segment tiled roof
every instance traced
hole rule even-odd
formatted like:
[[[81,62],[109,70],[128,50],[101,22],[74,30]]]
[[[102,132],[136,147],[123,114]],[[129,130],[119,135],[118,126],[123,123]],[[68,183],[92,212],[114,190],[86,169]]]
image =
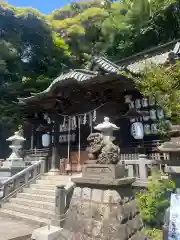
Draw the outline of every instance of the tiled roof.
[[[128,65],[126,68],[131,72],[136,73],[136,74],[141,72],[151,64],[162,65],[166,63],[168,59],[169,53],[170,52],[165,52],[167,53],[160,54],[143,60],[139,61],[133,63]]]
[[[103,57],[95,57],[94,56],[93,61],[96,65],[97,66],[98,66],[108,73],[117,73],[122,70],[123,70],[122,67],[121,67],[116,64],[111,62],[107,59]]]
[[[173,60],[177,60],[180,59],[180,42],[176,42],[178,43],[172,43],[167,46],[165,44],[164,47],[155,48],[153,51],[148,51],[141,54],[137,54],[137,57],[128,58],[118,62],[118,63],[121,67],[122,68],[126,69],[132,73],[137,74],[141,73],[146,68],[151,64],[160,65],[162,65],[169,61]],[[173,48],[174,45],[174,50]]]
[[[72,79],[76,81],[81,82],[89,80],[92,78],[97,76],[97,73],[95,72],[90,71],[86,70],[71,70],[70,72],[63,74],[62,74],[53,81],[48,88],[43,91],[39,93],[32,93],[32,96],[25,98],[18,98],[20,104],[22,104],[27,101],[32,101],[38,98],[40,98],[47,94],[51,94],[54,89],[58,86],[63,85],[64,81]]]

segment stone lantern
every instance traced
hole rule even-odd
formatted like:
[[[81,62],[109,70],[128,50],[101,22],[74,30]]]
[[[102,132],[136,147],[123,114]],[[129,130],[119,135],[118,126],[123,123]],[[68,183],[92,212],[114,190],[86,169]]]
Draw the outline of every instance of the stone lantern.
[[[11,145],[9,146],[12,151],[11,155],[4,161],[3,168],[7,168],[9,169],[16,168],[16,169],[18,168],[19,170],[25,167],[25,162],[23,161],[22,154],[22,148],[23,144],[26,139],[23,137],[21,135],[19,131],[16,131],[13,136],[9,137],[7,140],[9,142],[11,142]]]
[[[132,184],[135,180],[135,178],[127,177],[127,173],[124,166],[122,164],[118,164],[120,149],[113,142],[113,131],[119,129],[116,125],[112,124],[106,116],[104,122],[94,127],[101,133],[92,133],[88,138],[89,147],[88,148],[89,163],[83,166],[82,173],[82,177],[71,178],[75,184],[75,188],[71,200],[70,207],[65,219],[59,239],[89,239],[87,240],[99,239],[103,240],[110,239],[128,239],[147,240],[147,238],[142,231],[143,223],[139,214],[138,206],[134,198]],[[63,186],[59,186],[59,192],[64,192]],[[62,215],[58,213],[59,216]]]
[[[171,125],[171,128],[169,132],[170,140],[161,144],[158,148],[158,150],[164,153],[168,153],[169,155],[169,164],[166,164],[166,166],[165,171],[170,174],[171,178],[176,182],[176,187],[180,188],[180,125]]]

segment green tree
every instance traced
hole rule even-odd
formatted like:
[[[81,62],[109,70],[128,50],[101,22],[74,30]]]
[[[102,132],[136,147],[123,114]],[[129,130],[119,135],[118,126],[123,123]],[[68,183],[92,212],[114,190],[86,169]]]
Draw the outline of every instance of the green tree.
[[[136,79],[136,83],[142,94],[146,96],[153,96],[157,99],[157,103],[164,109],[166,113],[172,120],[176,120],[180,118],[180,66],[180,62],[176,62],[178,63],[168,66],[170,67],[164,66],[155,66],[153,65],[148,67],[141,78]]]
[[[46,20],[45,16],[41,15],[38,11],[31,9],[16,8],[6,4],[0,3],[0,27],[1,31],[0,36],[0,94],[0,122],[10,126],[17,124],[20,119],[20,115],[19,106],[13,102],[17,101],[17,97],[28,95],[30,92],[42,90],[47,86],[48,81],[46,81],[47,77],[50,80],[58,75],[64,68],[64,64],[69,64],[70,56],[69,47],[57,34],[53,32],[50,25]]]

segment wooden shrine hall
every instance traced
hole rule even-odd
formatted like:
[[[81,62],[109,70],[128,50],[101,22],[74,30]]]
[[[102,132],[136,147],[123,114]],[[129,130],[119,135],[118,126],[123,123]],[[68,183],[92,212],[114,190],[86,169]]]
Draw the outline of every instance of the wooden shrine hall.
[[[94,57],[90,69],[76,69],[63,73],[53,81],[48,88],[41,92],[25,98],[18,98],[18,104],[22,105],[27,117],[27,121],[32,124],[30,129],[29,125],[25,130],[26,138],[29,139],[29,148],[31,142],[31,148],[39,148],[48,147],[52,153],[51,171],[56,171],[60,168],[60,164],[63,159],[66,159],[66,168],[75,171],[81,171],[81,167],[87,158],[86,150],[87,144],[87,137],[94,131],[93,127],[103,121],[104,117],[108,116],[113,123],[120,127],[120,130],[116,132],[116,142],[120,147],[122,153],[138,153],[143,140],[143,147],[145,152],[152,151],[154,141],[159,139],[157,132],[157,121],[166,117],[163,110],[159,108],[153,98],[147,98],[142,96],[135,86],[133,76],[139,76],[145,67],[150,63],[159,64],[167,64],[175,61],[180,58],[180,43],[174,41],[167,44],[157,47],[122,60],[117,63],[112,62],[103,57]],[[142,137],[137,137],[138,134],[132,132],[132,124],[136,122],[141,123],[144,132]]]

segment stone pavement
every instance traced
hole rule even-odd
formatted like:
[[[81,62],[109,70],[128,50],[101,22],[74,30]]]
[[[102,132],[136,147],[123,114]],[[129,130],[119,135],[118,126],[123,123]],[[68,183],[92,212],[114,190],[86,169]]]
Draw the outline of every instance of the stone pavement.
[[[18,237],[26,235],[32,234],[33,230],[37,228],[38,228],[38,226],[27,224],[29,223],[24,223],[24,222],[9,218],[4,217],[0,217],[0,240],[6,240],[15,239]],[[17,238],[20,240],[21,238]],[[24,238],[22,238],[22,239],[26,239]]]

